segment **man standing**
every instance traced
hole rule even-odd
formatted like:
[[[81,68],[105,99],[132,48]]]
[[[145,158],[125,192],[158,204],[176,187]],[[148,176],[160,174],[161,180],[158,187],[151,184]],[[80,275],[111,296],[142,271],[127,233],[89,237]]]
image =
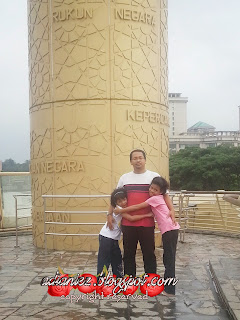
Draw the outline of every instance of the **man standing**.
[[[154,229],[155,225],[154,218],[145,218],[135,222],[131,222],[123,218],[122,224],[124,255],[123,259],[124,263],[124,274],[136,276],[136,261],[135,259],[138,240],[140,244],[143,256],[144,266],[145,273],[156,273],[156,261],[155,252]],[[143,202],[149,198],[149,186],[153,178],[160,175],[157,173],[145,169],[146,161],[146,155],[144,151],[137,148],[130,153],[130,162],[133,167],[133,171],[125,174],[120,177],[117,187],[126,187],[128,198],[128,206],[129,206]],[[167,193],[164,199],[171,213],[173,221],[175,221],[173,206],[169,197]],[[149,208],[146,208],[130,213],[134,215],[139,214],[144,214],[149,212]],[[109,228],[111,228],[112,219],[111,215],[113,208],[109,208],[108,221]]]

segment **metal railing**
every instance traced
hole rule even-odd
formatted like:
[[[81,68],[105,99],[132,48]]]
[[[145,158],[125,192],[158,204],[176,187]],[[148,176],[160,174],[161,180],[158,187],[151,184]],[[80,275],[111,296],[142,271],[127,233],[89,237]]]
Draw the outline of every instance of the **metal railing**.
[[[46,205],[46,200],[51,198],[55,199],[60,198],[110,198],[110,195],[42,195],[43,201],[44,211],[44,215],[43,219],[44,223],[44,248],[46,249],[47,245],[47,241],[46,237],[47,235],[60,236],[98,236],[99,234],[98,232],[97,234],[91,233],[63,233],[47,232],[46,227],[47,229],[47,225],[74,225],[72,226],[79,225],[103,225],[106,223],[98,222],[77,222],[79,223],[73,222],[57,222],[47,221],[47,214],[49,213],[53,213],[53,214],[57,213],[74,214],[96,214],[103,213],[107,214],[109,212],[107,211],[90,211],[86,210],[82,211],[50,210],[46,210],[47,206]],[[160,233],[160,231],[155,231],[155,234]]]
[[[11,201],[13,195],[14,198],[14,192],[18,193],[18,196],[20,196],[21,189],[25,193],[30,191],[30,184],[23,183],[23,180],[25,183],[25,181],[24,177],[28,177],[30,176],[30,172],[0,172],[0,214],[3,218],[0,224],[0,228],[2,229],[11,228],[11,218],[15,219],[14,218],[14,216],[10,215],[9,216],[9,212],[14,212],[14,206],[15,208],[15,213],[16,211],[16,205],[15,203]],[[6,209],[5,200],[8,205],[8,210],[12,210],[6,213],[5,210]],[[19,185],[20,183],[22,187],[18,189],[17,181]],[[6,226],[9,222],[10,220],[10,226]],[[5,199],[6,195],[8,195],[9,196]],[[21,193],[21,195],[24,195],[24,193]],[[29,209],[31,208],[26,208]],[[15,224],[16,226],[16,221]]]
[[[109,195],[42,195],[43,201],[44,211],[44,215],[43,219],[44,223],[44,247],[46,251],[47,245],[47,241],[46,236],[48,235],[59,236],[98,236],[98,234],[76,233],[63,233],[47,232],[46,227],[47,229],[47,225],[52,225],[50,224],[59,225],[104,225],[104,223],[92,222],[94,223],[88,222],[77,222],[79,223],[73,222],[57,222],[47,221],[47,214],[49,213],[53,213],[53,214],[57,213],[76,214],[96,214],[103,213],[107,214],[108,211],[100,211],[102,210],[90,211],[86,210],[82,211],[56,210],[46,210],[47,206],[46,205],[46,200],[50,198],[52,199],[63,198],[69,198],[67,199],[74,198],[108,198],[111,196]]]
[[[172,195],[173,202],[175,205],[176,215],[181,226],[180,233],[180,240],[184,241],[185,231],[209,232],[224,235],[240,236],[240,208],[230,203],[223,199],[223,196],[233,194],[240,196],[240,191],[226,191],[222,190],[214,191],[185,191],[185,190]]]
[[[206,232],[238,236],[240,235],[240,208],[224,200],[222,196],[231,194],[240,195],[240,191],[226,191],[222,190],[216,191],[189,191],[183,190],[179,192],[172,192],[170,193],[176,212],[176,216],[180,224],[180,241],[185,241],[185,231],[200,232]],[[46,200],[50,198],[94,198],[109,198],[111,195],[43,195],[44,209],[44,245],[46,249],[47,235],[66,236],[96,236],[99,234],[93,233],[63,233],[47,232],[47,225],[103,225],[103,222],[61,222],[47,221],[47,213],[64,213],[69,215],[73,214],[90,214],[107,213],[107,211],[91,211],[86,210],[82,211],[60,210],[46,210]],[[15,214],[16,236],[16,247],[18,247],[18,232],[20,228],[29,227],[32,225],[18,226],[19,214],[18,215],[19,210],[28,209],[30,208],[18,208],[18,197],[30,197],[32,194],[14,194],[15,204]],[[24,175],[29,173],[20,173]],[[159,234],[159,231],[154,232]]]
[[[24,207],[18,208],[18,197],[31,197],[31,194],[17,194],[13,196],[15,200],[15,220],[16,236],[16,244],[15,246],[16,248],[19,247],[18,242],[18,230],[22,228],[32,227],[32,224],[20,226],[18,226],[18,219],[25,218],[27,217],[18,217],[18,211],[21,210],[31,209],[31,207]]]
[[[176,218],[178,219],[180,226],[180,241],[185,242],[185,231],[200,231],[217,232],[223,234],[225,233],[229,235],[240,235],[240,218],[239,211],[240,209],[222,199],[222,196],[226,194],[240,194],[240,191],[233,192],[231,191],[189,191],[183,190],[180,192],[176,192],[170,193],[176,212]],[[47,239],[45,238],[49,235],[58,236],[96,236],[99,234],[87,233],[66,233],[46,232],[47,225],[102,225],[105,223],[93,222],[57,222],[47,221],[47,213],[84,214],[90,214],[107,213],[107,211],[82,211],[50,210],[46,210],[46,199],[53,198],[109,198],[109,195],[43,195],[44,205],[44,247],[46,248]],[[154,233],[158,233],[161,231],[157,231]]]

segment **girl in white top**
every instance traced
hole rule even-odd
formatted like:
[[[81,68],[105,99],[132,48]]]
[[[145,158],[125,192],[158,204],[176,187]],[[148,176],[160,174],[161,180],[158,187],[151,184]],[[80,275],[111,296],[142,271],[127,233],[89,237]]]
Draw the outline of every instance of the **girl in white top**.
[[[110,263],[111,265],[113,274],[118,277],[116,278],[123,277],[122,258],[121,251],[119,247],[118,240],[120,240],[121,234],[120,224],[122,217],[130,221],[135,221],[140,220],[146,217],[151,217],[153,216],[152,212],[148,212],[150,213],[134,216],[126,213],[122,214],[113,215],[114,220],[113,223],[113,230],[109,229],[106,222],[101,230],[99,236],[99,247],[98,256],[97,273],[98,277],[101,275],[106,276],[104,269],[104,265],[108,271]],[[117,205],[119,208],[123,208],[127,207],[127,193],[125,188],[118,188],[113,191],[111,195],[111,205],[115,208]]]

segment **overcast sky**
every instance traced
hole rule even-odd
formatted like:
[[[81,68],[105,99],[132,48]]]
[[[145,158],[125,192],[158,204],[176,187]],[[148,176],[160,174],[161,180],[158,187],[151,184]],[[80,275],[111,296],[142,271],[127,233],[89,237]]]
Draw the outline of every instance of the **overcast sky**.
[[[240,0],[168,0],[169,6],[169,92],[181,92],[183,96],[188,97],[188,127],[199,121],[203,121],[215,126],[217,130],[239,130],[238,115],[238,105],[240,105],[240,12]],[[1,6],[0,33],[1,44],[0,57],[0,87],[1,91],[0,118],[0,160],[11,158],[18,162],[22,162],[29,159],[29,135],[28,92],[28,73],[27,24],[27,0],[2,1]]]

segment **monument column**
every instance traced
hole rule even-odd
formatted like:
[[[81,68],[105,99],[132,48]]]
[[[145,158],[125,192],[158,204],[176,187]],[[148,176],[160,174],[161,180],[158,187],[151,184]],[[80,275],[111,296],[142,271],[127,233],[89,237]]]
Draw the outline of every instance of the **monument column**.
[[[135,148],[143,148],[147,154],[147,168],[158,172],[168,178],[168,131],[167,56],[167,0],[138,1],[120,0],[28,0],[29,36],[30,112],[31,132],[31,165],[33,208],[33,234],[34,244],[38,247],[43,247],[43,194],[110,194],[117,182],[120,175],[131,170],[129,162],[129,152]],[[97,248],[97,237],[81,236],[47,236],[47,248],[74,250],[93,250]],[[57,210],[106,210],[109,203],[108,199],[87,199],[79,200],[60,199],[48,201],[48,209]],[[106,215],[69,215],[61,213],[55,214],[49,213],[48,220],[54,222],[105,222]],[[66,226],[59,224],[52,224],[47,227],[48,232],[69,233],[98,233],[101,226]]]

